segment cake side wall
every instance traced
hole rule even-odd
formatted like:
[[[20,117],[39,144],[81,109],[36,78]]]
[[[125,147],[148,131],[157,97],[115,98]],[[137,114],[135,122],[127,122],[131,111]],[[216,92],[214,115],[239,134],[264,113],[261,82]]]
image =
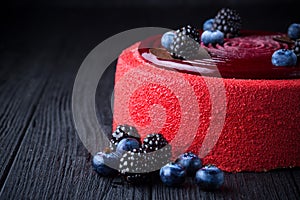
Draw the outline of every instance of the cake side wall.
[[[225,171],[261,171],[284,167],[300,166],[300,151],[299,147],[300,139],[300,85],[300,80],[247,80],[212,78],[182,73],[158,68],[144,61],[137,52],[138,43],[121,53],[117,66],[114,109],[114,130],[116,125],[125,123],[136,126],[143,138],[149,133],[160,132],[172,143],[173,152],[176,156],[181,151],[191,151],[204,156],[204,163],[215,164]],[[212,105],[219,101],[225,107]],[[226,96],[219,95],[224,88]],[[222,127],[221,132],[217,132],[216,127]],[[223,83],[224,87],[220,86],[220,79]],[[204,154],[206,148],[210,151]],[[209,132],[210,138],[206,137]]]

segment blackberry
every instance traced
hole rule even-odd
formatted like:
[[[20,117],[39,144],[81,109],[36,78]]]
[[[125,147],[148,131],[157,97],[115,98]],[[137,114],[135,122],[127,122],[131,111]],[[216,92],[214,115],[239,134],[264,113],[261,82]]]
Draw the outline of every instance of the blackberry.
[[[196,56],[199,49],[200,37],[200,35],[196,28],[193,27],[189,25],[186,26],[181,28],[176,31],[175,34],[173,41],[170,46],[170,53],[171,53],[173,57],[183,59],[192,59]]]
[[[142,147],[143,149],[146,153],[156,151],[167,145],[168,143],[167,141],[162,134],[158,134],[154,133],[146,136],[146,137],[143,141]]]
[[[169,162],[172,156],[172,151],[171,146],[167,144],[169,143],[167,141],[162,134],[148,134],[144,140],[143,139],[142,149],[144,153],[148,153],[146,158],[148,165],[151,169],[154,169],[158,167],[162,167],[164,165]]]
[[[146,182],[148,178],[148,173],[141,173],[145,171],[144,169],[147,164],[145,161],[144,156],[142,152],[142,149],[134,149],[131,151],[129,151],[124,154],[120,160],[119,168],[120,174],[124,177],[126,181],[132,184],[138,184]]]
[[[140,138],[140,134],[139,136],[137,129],[134,127],[126,124],[124,125],[118,125],[116,129],[112,134],[111,143],[111,149],[115,149],[115,148],[122,139],[127,138],[134,138],[138,140],[141,144]]]
[[[217,14],[214,19],[214,22],[213,27],[215,30],[219,30],[225,34],[223,35],[227,38],[230,38],[238,36],[240,31],[241,25],[241,19],[239,15],[235,10],[228,8],[222,8]]]
[[[294,53],[299,57],[300,55],[300,39],[298,39],[297,41],[296,39],[293,49]]]

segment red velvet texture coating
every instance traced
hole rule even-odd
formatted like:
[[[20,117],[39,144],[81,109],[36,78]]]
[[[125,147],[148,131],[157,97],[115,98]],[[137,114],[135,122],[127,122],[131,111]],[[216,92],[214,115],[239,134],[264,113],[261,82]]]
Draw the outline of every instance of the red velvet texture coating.
[[[162,133],[172,145],[174,155],[189,151],[196,153],[203,159],[204,164],[214,164],[223,170],[228,172],[251,171],[264,171],[277,168],[300,166],[300,79],[288,80],[262,80],[226,79],[215,77],[207,77],[159,68],[145,61],[140,55],[137,50],[139,43],[127,48],[119,57],[115,77],[114,104],[114,113],[113,130],[119,124],[127,124],[135,126],[143,138],[149,133],[158,132]]]

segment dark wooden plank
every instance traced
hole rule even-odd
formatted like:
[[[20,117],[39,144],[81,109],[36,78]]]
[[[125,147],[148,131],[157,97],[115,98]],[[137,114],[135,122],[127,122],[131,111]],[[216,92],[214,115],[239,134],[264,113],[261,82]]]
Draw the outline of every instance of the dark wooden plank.
[[[292,175],[294,181],[297,188],[298,193],[300,194],[300,168],[298,168],[296,169],[291,171],[291,175]]]
[[[12,23],[2,24],[5,32],[1,32],[0,43],[1,43],[0,54],[0,114],[0,150],[1,154],[0,161],[0,190],[1,190],[14,160],[32,117],[51,72],[55,66],[55,61],[59,55],[54,49],[59,48],[63,39],[64,35],[55,31],[49,31],[41,28],[35,20],[30,23],[22,18],[20,18],[16,21],[11,21]]]
[[[30,123],[13,164],[0,195],[0,199],[47,199],[51,198],[56,199],[74,199],[78,198],[101,199],[148,199],[150,191],[149,186],[133,186],[123,183],[118,180],[106,178],[101,178],[94,173],[91,167],[91,157],[88,151],[84,147],[76,133],[73,122],[71,108],[71,96],[73,83],[75,75],[74,66],[78,64],[78,54],[83,53],[81,48],[85,44],[79,44],[73,45],[75,39],[71,38],[64,52],[59,52],[62,56],[58,64],[59,65],[47,83],[43,94]]]
[[[48,91],[43,96],[31,123],[25,136],[8,178],[2,191],[0,198],[20,199],[24,198],[37,199],[60,198],[64,199],[89,198],[93,199],[97,198],[101,199],[122,198],[120,199],[139,197],[144,200],[149,192],[149,187],[134,187],[127,185],[123,185],[113,184],[112,179],[102,178],[98,177],[91,169],[90,156],[81,143],[77,135],[73,126],[71,111],[71,81],[68,79],[64,81],[53,78],[46,87],[45,91]],[[64,75],[59,78],[65,79]]]
[[[183,186],[179,188],[172,188],[164,186],[160,183],[153,186],[152,191],[152,198],[155,199],[250,199],[299,199],[300,194],[296,187],[290,174],[290,170],[280,170],[263,173],[251,173],[253,172],[245,173],[226,173],[224,186],[221,190],[212,192],[204,191],[200,188],[196,186],[193,179],[189,178]]]
[[[44,43],[44,48],[32,45],[29,49],[19,48],[14,50],[10,49],[1,54],[2,59],[1,60],[0,80],[1,80],[0,88],[1,92],[0,99],[0,149],[1,153],[0,162],[0,189],[4,182],[15,155],[21,142],[33,113],[35,111],[35,107],[43,90],[49,75],[48,75],[51,68],[44,62],[50,59],[54,59],[54,55],[44,54],[44,50],[53,47],[52,41],[49,43]]]
[[[99,120],[99,123],[101,123],[102,129],[106,134],[106,135],[111,134],[112,129],[113,113],[112,115],[113,110],[112,105],[113,107],[112,98],[114,86],[114,78],[116,66],[116,62],[113,62],[105,71],[102,76],[98,84],[98,86],[96,92],[96,102],[100,102],[102,103],[97,103],[96,106],[97,116]]]
[[[269,172],[263,173],[247,173],[237,174],[236,180],[239,182],[239,179],[243,179],[244,187],[240,187],[240,183],[237,187],[237,191],[241,191],[241,194],[249,199],[261,198],[262,197],[265,199],[296,199],[299,197],[299,193],[297,190],[290,174],[290,169],[285,169],[283,170],[277,170]]]

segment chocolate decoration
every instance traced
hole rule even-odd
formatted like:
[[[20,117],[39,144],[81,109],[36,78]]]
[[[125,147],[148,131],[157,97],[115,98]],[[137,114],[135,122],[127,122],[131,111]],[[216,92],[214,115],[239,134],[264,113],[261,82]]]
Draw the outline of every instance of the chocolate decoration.
[[[272,40],[276,40],[275,41],[289,44],[294,44],[294,40],[293,40],[286,36],[277,36],[272,38],[274,39]]]
[[[154,55],[159,59],[168,60],[173,61],[171,60],[180,61],[183,59],[175,58],[164,48],[151,48],[150,47],[149,52]],[[211,59],[211,57],[207,51],[203,48],[199,47],[199,50],[196,55],[195,53],[194,60]]]
[[[149,52],[154,55],[158,58],[160,59],[171,60],[175,60],[167,50],[162,48],[151,48],[153,49],[149,49]]]

